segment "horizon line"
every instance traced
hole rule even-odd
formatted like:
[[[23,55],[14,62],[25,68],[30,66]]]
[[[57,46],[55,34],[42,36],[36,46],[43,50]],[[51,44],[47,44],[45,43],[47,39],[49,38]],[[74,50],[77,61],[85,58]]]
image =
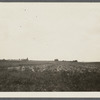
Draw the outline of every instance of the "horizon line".
[[[55,59],[49,60],[43,59],[45,60],[39,59],[40,60],[36,59],[29,59],[28,57],[26,58],[13,59],[11,58],[12,59],[7,59],[3,58],[3,59],[0,58],[0,60],[10,60],[10,61],[13,60],[21,61],[25,60],[30,61],[55,61]],[[80,62],[100,62],[100,61],[81,61],[76,59],[72,60],[67,60],[63,59],[65,60],[58,59],[58,61],[63,61],[68,62],[72,61],[73,63],[73,61]]]

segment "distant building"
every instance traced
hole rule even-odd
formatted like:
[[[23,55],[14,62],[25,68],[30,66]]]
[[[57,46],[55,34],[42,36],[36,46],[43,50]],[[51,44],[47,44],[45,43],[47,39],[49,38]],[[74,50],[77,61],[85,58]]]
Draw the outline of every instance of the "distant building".
[[[73,62],[79,62],[77,60],[73,60]]]
[[[21,59],[21,61],[28,61],[28,58],[24,59]]]
[[[54,59],[54,61],[60,61],[58,59]]]

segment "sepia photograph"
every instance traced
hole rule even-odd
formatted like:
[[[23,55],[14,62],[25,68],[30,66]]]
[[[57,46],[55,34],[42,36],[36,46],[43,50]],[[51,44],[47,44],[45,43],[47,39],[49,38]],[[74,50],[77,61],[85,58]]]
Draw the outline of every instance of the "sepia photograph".
[[[0,92],[53,92],[99,92],[100,90],[100,3],[0,3]]]

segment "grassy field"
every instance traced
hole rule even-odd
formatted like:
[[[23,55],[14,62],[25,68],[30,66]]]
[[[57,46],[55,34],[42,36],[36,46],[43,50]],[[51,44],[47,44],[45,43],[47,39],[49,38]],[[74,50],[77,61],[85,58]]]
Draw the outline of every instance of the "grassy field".
[[[3,60],[5,61],[0,61],[0,91],[100,91],[100,63],[98,62],[93,62],[89,63],[81,62],[63,61],[9,61]]]

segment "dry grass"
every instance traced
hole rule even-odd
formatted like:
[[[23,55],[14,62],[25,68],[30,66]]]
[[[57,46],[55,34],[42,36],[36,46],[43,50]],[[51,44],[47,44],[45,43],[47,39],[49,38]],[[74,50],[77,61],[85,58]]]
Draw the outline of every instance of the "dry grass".
[[[100,63],[91,63],[73,62],[66,62],[56,61],[58,62],[50,61],[30,61],[26,62],[16,61],[0,61],[0,91],[100,91]]]

